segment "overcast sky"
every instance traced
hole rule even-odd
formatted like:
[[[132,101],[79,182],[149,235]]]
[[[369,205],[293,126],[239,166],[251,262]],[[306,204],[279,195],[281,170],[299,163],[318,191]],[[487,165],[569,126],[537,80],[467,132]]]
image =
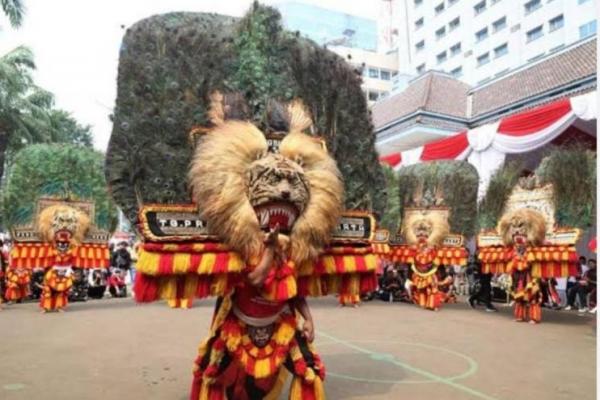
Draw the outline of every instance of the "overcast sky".
[[[37,84],[55,94],[57,106],[71,112],[80,123],[92,125],[95,147],[101,150],[106,149],[112,127],[108,117],[114,105],[116,94],[116,80],[119,46],[125,31],[121,26],[128,27],[139,20],[152,15],[173,11],[215,12],[240,17],[249,7],[252,0],[34,0],[25,0],[27,11],[23,26],[17,30],[12,30],[6,20],[0,17],[0,52],[4,53],[19,45],[26,45],[33,50],[37,67],[35,78]],[[297,0],[373,19],[377,17],[378,8],[373,6],[379,0]],[[283,0],[266,0],[262,3],[275,4]]]

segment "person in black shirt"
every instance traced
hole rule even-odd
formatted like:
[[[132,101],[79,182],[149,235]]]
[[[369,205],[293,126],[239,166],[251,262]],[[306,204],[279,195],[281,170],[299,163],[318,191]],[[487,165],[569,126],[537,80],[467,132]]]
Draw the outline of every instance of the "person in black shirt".
[[[132,260],[131,255],[127,248],[127,242],[124,241],[119,243],[117,248],[112,255],[111,262],[111,267],[122,270],[126,273],[130,270],[132,264]]]
[[[380,288],[380,299],[386,301],[392,301],[395,299],[399,299],[402,297],[403,285],[398,273],[393,267],[389,267],[385,272],[381,279],[379,284]]]
[[[588,311],[587,297],[591,292],[595,297],[596,281],[596,260],[590,259],[588,262],[588,269],[575,283],[568,292],[567,299],[567,306],[564,310],[571,310],[574,306],[576,296],[579,297],[579,301],[580,305],[579,312],[583,313]],[[595,298],[593,300],[593,306],[595,309]]]
[[[478,281],[474,286],[474,291],[471,295],[468,300],[470,306],[475,310],[477,301],[482,302],[485,306],[485,311],[490,312],[497,312],[497,309],[492,305],[491,298],[491,293],[492,289],[491,284],[492,274],[488,273],[485,273],[481,270],[482,266],[477,257],[477,253],[475,253],[471,259],[470,264],[468,268],[471,268],[475,276],[475,280]]]

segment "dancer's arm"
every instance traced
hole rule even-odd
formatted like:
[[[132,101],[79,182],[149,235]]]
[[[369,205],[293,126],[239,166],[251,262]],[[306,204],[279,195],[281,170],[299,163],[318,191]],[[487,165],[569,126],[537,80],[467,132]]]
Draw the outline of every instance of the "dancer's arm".
[[[272,267],[275,256],[276,249],[274,248],[277,246],[279,229],[277,228],[267,234],[265,241],[265,248],[260,261],[256,267],[252,271],[248,273],[248,281],[252,286],[259,287],[263,285],[268,275],[270,268]]]
[[[307,302],[304,297],[297,297],[293,299],[293,305],[296,310],[300,313],[304,320],[303,328],[302,329],[304,337],[311,343],[314,339],[314,325],[311,313]]]

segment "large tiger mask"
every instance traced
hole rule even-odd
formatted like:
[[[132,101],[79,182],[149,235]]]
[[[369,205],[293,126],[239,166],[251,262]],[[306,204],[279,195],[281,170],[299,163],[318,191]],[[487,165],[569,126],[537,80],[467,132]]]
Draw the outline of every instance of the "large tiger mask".
[[[201,136],[192,161],[189,177],[194,199],[198,205],[201,216],[207,220],[210,230],[218,235],[231,247],[248,259],[259,256],[263,248],[264,232],[276,229],[282,233],[289,244],[289,257],[298,264],[317,257],[337,223],[342,210],[343,186],[337,166],[320,141],[303,133],[312,123],[303,105],[298,100],[285,106],[286,134],[279,146],[279,153],[269,153],[267,140],[262,132],[252,123],[236,119],[227,119],[227,114],[232,112],[231,107],[224,104],[224,97],[215,92],[211,97],[211,109],[208,114],[213,126]]]

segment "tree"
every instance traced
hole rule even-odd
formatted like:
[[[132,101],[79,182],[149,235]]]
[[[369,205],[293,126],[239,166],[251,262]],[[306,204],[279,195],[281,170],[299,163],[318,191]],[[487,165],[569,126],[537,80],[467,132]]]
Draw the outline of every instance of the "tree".
[[[4,13],[8,18],[12,27],[17,28],[21,26],[25,12],[25,8],[23,2],[20,0],[1,0],[0,4]]]
[[[401,217],[400,212],[400,199],[398,179],[394,170],[388,166],[383,166],[383,170],[386,180],[387,202],[380,224],[382,228],[389,230],[392,237],[398,232]]]
[[[90,125],[81,125],[67,112],[63,110],[51,109],[49,114],[51,142],[56,143],[66,143],[89,147],[93,147],[93,140]]]
[[[3,176],[7,152],[10,148],[14,151],[27,144],[32,143],[49,141],[50,137],[47,128],[49,122],[47,111],[53,102],[53,95],[34,85],[31,73],[35,66],[33,59],[33,55],[27,47],[18,47],[0,57],[0,177]]]
[[[108,229],[114,228],[117,221],[116,209],[109,196],[104,175],[104,154],[90,148],[72,145],[44,144],[36,144],[28,146],[17,153],[11,166],[8,175],[2,198],[2,221],[5,226],[9,226],[26,223],[32,221],[36,201],[40,196],[68,197],[95,201],[96,225]]]

